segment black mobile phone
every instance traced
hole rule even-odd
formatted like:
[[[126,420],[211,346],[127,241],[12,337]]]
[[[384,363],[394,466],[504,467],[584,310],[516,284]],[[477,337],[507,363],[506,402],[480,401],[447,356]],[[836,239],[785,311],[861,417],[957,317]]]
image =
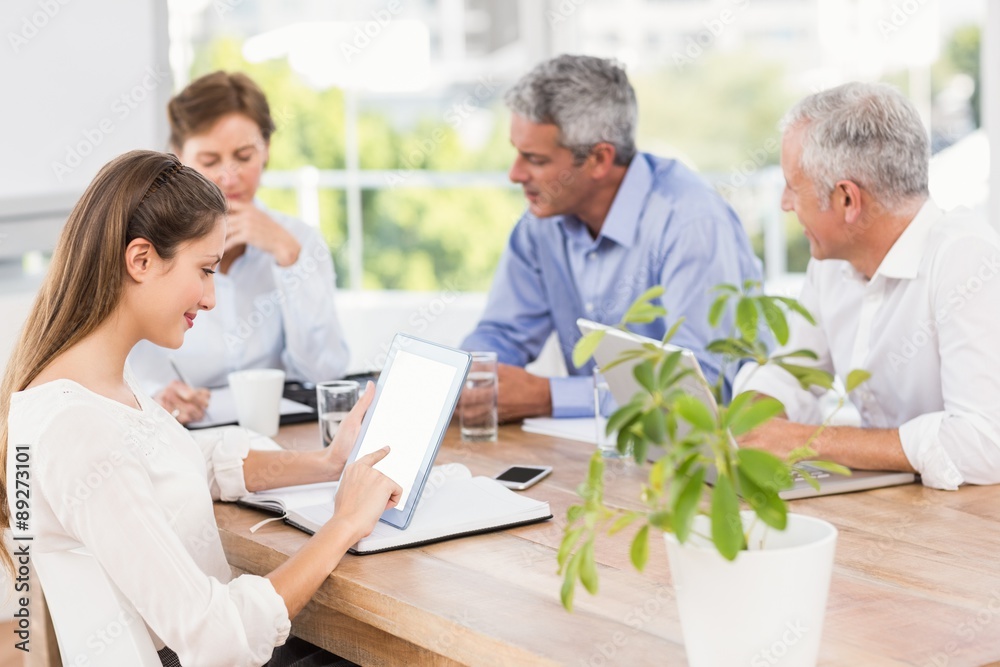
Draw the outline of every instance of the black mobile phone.
[[[552,466],[512,466],[495,477],[495,479],[505,486],[515,490],[523,490],[528,488],[550,474],[552,470]]]

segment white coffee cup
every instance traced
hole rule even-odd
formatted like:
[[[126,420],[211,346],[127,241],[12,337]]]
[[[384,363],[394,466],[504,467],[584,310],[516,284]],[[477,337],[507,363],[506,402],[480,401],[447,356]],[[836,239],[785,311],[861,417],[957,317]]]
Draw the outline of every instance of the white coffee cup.
[[[285,375],[284,371],[275,369],[251,369],[229,373],[228,380],[233,396],[239,425],[243,427],[269,437],[276,435],[279,427],[280,407]]]

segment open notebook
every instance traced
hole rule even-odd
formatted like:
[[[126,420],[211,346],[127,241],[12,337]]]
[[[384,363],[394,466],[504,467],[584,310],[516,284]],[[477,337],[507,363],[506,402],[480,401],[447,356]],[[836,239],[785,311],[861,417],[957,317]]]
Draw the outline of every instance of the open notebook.
[[[355,554],[369,554],[425,544],[543,521],[552,518],[548,503],[531,499],[510,490],[488,477],[473,477],[465,465],[448,464],[434,467],[428,478],[419,504],[407,529],[401,530],[380,521],[369,536],[362,539],[349,550]],[[336,482],[270,490],[247,495],[239,500],[239,504],[280,515],[286,523],[312,534],[333,516]]]

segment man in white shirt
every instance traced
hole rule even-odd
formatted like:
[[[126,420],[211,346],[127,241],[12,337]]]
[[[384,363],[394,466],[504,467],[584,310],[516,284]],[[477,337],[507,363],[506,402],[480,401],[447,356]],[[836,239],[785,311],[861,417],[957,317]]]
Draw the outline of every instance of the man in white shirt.
[[[852,83],[807,97],[785,116],[781,163],[786,182],[781,204],[784,211],[795,211],[809,241],[812,255],[800,301],[815,317],[816,327],[797,317],[786,349],[809,348],[818,354],[817,366],[845,378],[850,369],[863,368],[873,376],[849,396],[861,413],[862,427],[829,427],[812,443],[821,458],[858,469],[919,471],[926,486],[955,490],[961,483],[988,484],[1000,482],[1000,347],[995,337],[1000,333],[1000,237],[984,222],[943,213],[927,196],[928,142],[914,105],[887,85]],[[775,366],[746,365],[736,376],[735,391],[752,389],[783,401],[788,419],[775,419],[742,439],[740,445],[766,449],[780,456],[805,443],[821,421],[816,394],[801,389],[793,376]]]

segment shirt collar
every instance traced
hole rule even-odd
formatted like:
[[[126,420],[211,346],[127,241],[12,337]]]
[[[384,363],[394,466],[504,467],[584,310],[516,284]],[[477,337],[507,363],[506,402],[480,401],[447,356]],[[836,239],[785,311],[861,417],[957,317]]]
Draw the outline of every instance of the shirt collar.
[[[641,153],[637,153],[632,160],[620,185],[601,229],[600,235],[624,247],[631,247],[635,240],[640,217],[652,185],[652,171],[647,161]]]
[[[916,215],[897,239],[881,262],[873,277],[881,275],[887,278],[912,279],[917,277],[921,261],[925,253],[928,239],[932,226],[942,217],[943,212],[929,197]]]

